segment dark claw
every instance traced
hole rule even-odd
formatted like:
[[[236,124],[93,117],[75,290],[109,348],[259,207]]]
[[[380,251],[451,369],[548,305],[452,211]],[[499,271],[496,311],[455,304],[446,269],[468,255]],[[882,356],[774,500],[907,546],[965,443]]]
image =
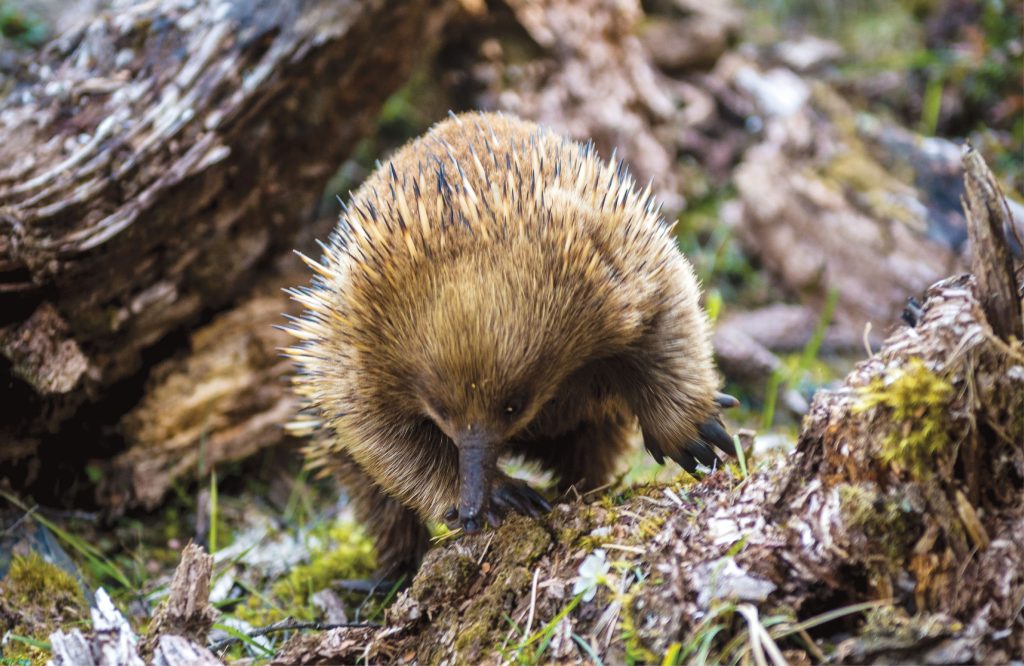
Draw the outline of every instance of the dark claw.
[[[518,498],[509,493],[495,492],[491,498],[491,502],[492,506],[504,514],[510,511],[515,511],[522,514],[527,515],[527,511],[524,505],[520,502]]]
[[[720,462],[713,450],[707,443],[701,440],[692,440],[686,447],[690,455],[697,459],[701,465],[710,468],[714,468],[716,464]]]
[[[485,511],[483,515],[487,520],[487,525],[494,528],[498,528],[502,527],[502,512],[493,505]]]
[[[920,303],[913,297],[909,297],[901,316],[902,320],[911,328],[916,327],[920,320],[920,319],[924,312]]]
[[[683,451],[671,458],[687,472],[692,475],[697,471],[697,461],[688,451]]]
[[[653,438],[645,434],[644,437],[644,443],[645,447],[659,465],[663,465],[665,456],[660,446]]]
[[[524,482],[510,479],[496,485],[492,490],[488,507],[482,514],[462,515],[454,506],[443,513],[442,519],[450,529],[462,528],[468,535],[479,532],[485,524],[495,528],[500,527],[506,515],[512,511],[535,518],[551,510],[551,506],[546,499]]]
[[[497,528],[502,525],[503,519],[502,514],[493,507],[486,512],[486,518],[489,525],[493,528]]]
[[[721,423],[719,419],[716,417],[705,422],[699,426],[698,431],[702,439],[711,444],[712,444],[730,455],[738,455],[736,448],[736,444],[734,440]]]
[[[551,506],[546,499],[527,484],[520,481],[510,480],[500,485],[492,491],[491,502],[501,508],[512,509],[521,514],[536,518],[545,513],[551,511]]]
[[[715,396],[715,401],[718,406],[723,409],[733,408],[740,404],[738,399],[730,395],[718,392]]]

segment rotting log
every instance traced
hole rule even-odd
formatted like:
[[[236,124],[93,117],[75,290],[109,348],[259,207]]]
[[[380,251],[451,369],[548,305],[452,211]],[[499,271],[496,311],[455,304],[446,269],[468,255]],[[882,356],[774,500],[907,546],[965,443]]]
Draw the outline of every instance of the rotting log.
[[[121,6],[58,38],[21,67],[18,80],[5,82],[0,114],[0,360],[5,394],[0,426],[0,462],[33,457],[43,440],[59,439],[65,422],[96,401],[115,401],[117,413],[139,397],[125,394],[148,364],[177,350],[169,337],[244,296],[259,278],[272,272],[277,257],[295,247],[296,238],[312,221],[326,181],[371,126],[384,99],[401,84],[449,10],[442,0],[311,0],[294,4],[260,0],[162,0]]]
[[[982,305],[996,335],[1006,339],[1012,338],[1024,339],[1020,294],[1009,238],[1013,234],[1018,247],[1024,247],[1006,202],[991,171],[974,148],[968,147],[963,154],[966,184],[963,206],[975,223],[969,227],[972,249],[972,273],[977,276]]]
[[[747,604],[762,615],[790,614],[793,621],[775,628],[797,634],[798,621],[862,602],[873,606],[864,622],[865,606],[832,624],[830,633],[815,632],[825,643],[843,635],[833,654],[841,663],[894,660],[913,663],[1000,662],[1024,650],[1017,620],[1024,579],[1024,504],[1022,500],[1024,352],[992,335],[969,278],[953,278],[931,287],[919,327],[898,330],[876,356],[860,365],[839,390],[819,394],[795,456],[743,479],[721,470],[700,483],[634,489],[624,500],[565,503],[539,522],[517,517],[495,532],[476,535],[431,551],[409,591],[402,593],[379,631],[336,629],[322,635],[297,637],[283,648],[276,663],[326,663],[368,655],[386,661],[412,654],[421,662],[488,660],[515,654],[531,616],[535,632],[573,604],[545,657],[586,660],[589,655],[570,636],[578,635],[607,663],[622,663],[628,651],[634,659],[655,661],[733,604]],[[953,387],[933,414],[944,442],[926,468],[914,470],[910,460],[888,459],[883,443],[904,427],[912,435],[916,425],[894,419],[885,405],[868,408],[871,386],[911,369],[919,358]],[[582,560],[596,546],[619,565],[610,569],[592,601],[575,601],[573,590]],[[980,500],[968,500],[971,475],[990,479]],[[781,646],[799,650],[790,657],[804,661],[820,646],[799,648],[779,638]],[[736,636],[747,624],[730,625],[728,609],[719,621]],[[979,465],[966,476],[956,471],[970,459]],[[965,455],[966,446],[978,447],[978,455]]]
[[[90,631],[74,628],[67,632],[60,629],[49,636],[52,658],[47,662],[51,666],[78,666],[103,664],[110,666],[141,666],[146,663],[162,666],[209,666],[223,663],[202,645],[218,613],[208,604],[213,560],[201,547],[190,544],[183,551],[181,561],[176,569],[169,596],[160,606],[141,645],[128,622],[102,589],[97,591],[95,607],[91,610],[92,626]]]
[[[605,156],[615,149],[642,182],[650,178],[670,218],[676,214],[689,194],[706,194],[710,185],[735,184],[738,197],[724,216],[744,249],[781,286],[808,308],[819,311],[834,289],[837,293],[836,324],[845,340],[863,340],[865,323],[873,324],[868,340],[875,348],[898,321],[908,296],[919,297],[931,283],[968,267],[967,228],[958,197],[963,192],[958,147],[949,140],[924,137],[854,109],[809,64],[836,57],[834,45],[819,45],[795,59],[799,45],[766,49],[727,49],[739,20],[730,3],[661,2],[657,3],[547,0],[540,2],[509,1],[490,5],[492,12],[462,20],[461,54],[442,76],[454,93],[470,91],[463,101],[470,106],[511,112],[545,124],[583,141],[592,138]],[[685,48],[671,38],[701,29],[714,37],[698,68]]]
[[[355,659],[474,662],[540,655],[553,660],[656,661],[672,650],[696,649],[705,637],[732,659],[779,663],[784,656],[801,664],[830,657],[842,662],[1004,662],[1024,652],[1019,613],[1024,587],[1024,350],[1021,339],[997,334],[988,318],[993,301],[978,285],[996,282],[1018,295],[1020,286],[1000,262],[974,262],[985,278],[960,274],[930,286],[917,321],[894,332],[878,352],[858,365],[840,388],[817,394],[793,456],[764,464],[746,479],[726,468],[699,481],[640,487],[618,497],[562,503],[540,521],[514,516],[496,531],[461,538],[431,551],[411,586],[392,606],[382,629],[335,629],[321,635],[296,636],[282,648],[275,663],[325,663]],[[971,225],[987,223],[973,202],[967,211]],[[767,628],[758,617],[789,617]],[[1020,324],[1011,314],[997,313],[995,319]],[[997,193],[989,175],[979,184]],[[968,191],[977,172],[968,165]]]
[[[604,0],[507,0],[489,5],[489,11],[463,17],[460,33],[451,37],[460,52],[456,65],[440,77],[456,84],[451,87],[473,92],[460,102],[469,107],[508,112],[533,120],[580,141],[593,140],[602,155],[623,158],[639,182],[650,181],[670,218],[685,206],[685,182],[696,171],[678,160],[683,150],[699,155],[707,168],[722,170],[736,152],[737,142],[722,135],[713,97],[689,80],[667,76],[657,65],[658,58],[687,59],[685,55],[666,56],[672,39],[699,31],[716,33],[700,57],[703,62],[715,62],[737,30],[741,19],[732,2],[707,3],[681,2],[677,6],[652,25],[639,1],[611,2]],[[532,56],[526,66],[520,61],[523,52]]]

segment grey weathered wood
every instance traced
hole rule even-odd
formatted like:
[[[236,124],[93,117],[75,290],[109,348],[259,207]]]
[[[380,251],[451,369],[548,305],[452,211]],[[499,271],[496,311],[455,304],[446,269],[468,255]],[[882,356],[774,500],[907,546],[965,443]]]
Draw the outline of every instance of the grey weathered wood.
[[[1020,290],[1015,274],[1013,258],[1006,234],[1017,233],[1010,211],[993,175],[978,152],[969,145],[964,151],[962,159],[965,172],[965,196],[963,200],[972,247],[971,269],[978,283],[978,294],[994,332],[1006,340],[1011,337],[1024,338]]]
[[[142,368],[142,354],[166,336],[244,294],[272,258],[292,248],[296,234],[311,220],[327,179],[370,127],[383,100],[400,85],[446,11],[443,0],[310,0],[284,3],[267,0],[153,0],[121,4],[57,39],[32,60],[0,101],[0,357],[0,374],[13,374],[19,381],[3,381],[7,402],[19,410],[4,410],[0,427],[0,461],[30,452],[41,433],[53,431],[81,405]]]
[[[165,635],[160,637],[159,643],[152,659],[153,666],[218,666],[224,662],[215,657],[209,650],[180,636]]]
[[[96,606],[91,609],[92,630],[86,637],[77,627],[66,633],[60,630],[53,633],[49,638],[52,656],[48,663],[49,666],[143,666],[144,663],[137,653],[137,639],[128,622],[115,606],[103,588],[96,592]]]

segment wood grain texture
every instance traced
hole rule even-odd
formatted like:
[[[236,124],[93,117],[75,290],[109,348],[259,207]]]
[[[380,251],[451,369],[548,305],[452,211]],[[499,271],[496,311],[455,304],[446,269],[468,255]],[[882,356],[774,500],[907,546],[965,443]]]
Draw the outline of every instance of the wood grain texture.
[[[59,38],[22,66],[17,79],[0,82],[0,213],[0,374],[10,373],[8,400],[0,425],[12,447],[0,444],[0,459],[32,450],[31,441],[55,430],[82,405],[146,365],[142,355],[160,341],[244,295],[273,258],[291,249],[297,233],[311,220],[326,181],[371,125],[383,100],[398,87],[445,15],[443,2],[412,0],[271,2],[267,0],[158,0],[120,5]]]

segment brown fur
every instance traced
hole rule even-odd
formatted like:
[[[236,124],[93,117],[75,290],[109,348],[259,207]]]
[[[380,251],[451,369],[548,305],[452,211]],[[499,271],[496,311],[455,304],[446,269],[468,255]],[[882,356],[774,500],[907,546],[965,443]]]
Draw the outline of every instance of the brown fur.
[[[298,428],[323,431],[308,448],[310,462],[335,469],[352,490],[358,513],[375,535],[384,561],[413,563],[423,551],[423,520],[436,520],[456,505],[464,522],[498,504],[503,491],[517,488],[492,464],[499,455],[522,453],[556,473],[563,487],[594,488],[606,482],[637,424],[654,456],[668,455],[690,469],[710,451],[697,429],[716,419],[715,394],[718,385],[696,279],[647,191],[639,191],[620,164],[600,161],[594,151],[522,120],[491,114],[465,114],[440,123],[377,169],[352,197],[320,262],[306,261],[318,273],[311,288],[292,293],[309,311],[290,328],[300,342],[288,351],[300,367],[295,383],[314,417]],[[467,451],[483,451],[481,460],[469,461]]]

